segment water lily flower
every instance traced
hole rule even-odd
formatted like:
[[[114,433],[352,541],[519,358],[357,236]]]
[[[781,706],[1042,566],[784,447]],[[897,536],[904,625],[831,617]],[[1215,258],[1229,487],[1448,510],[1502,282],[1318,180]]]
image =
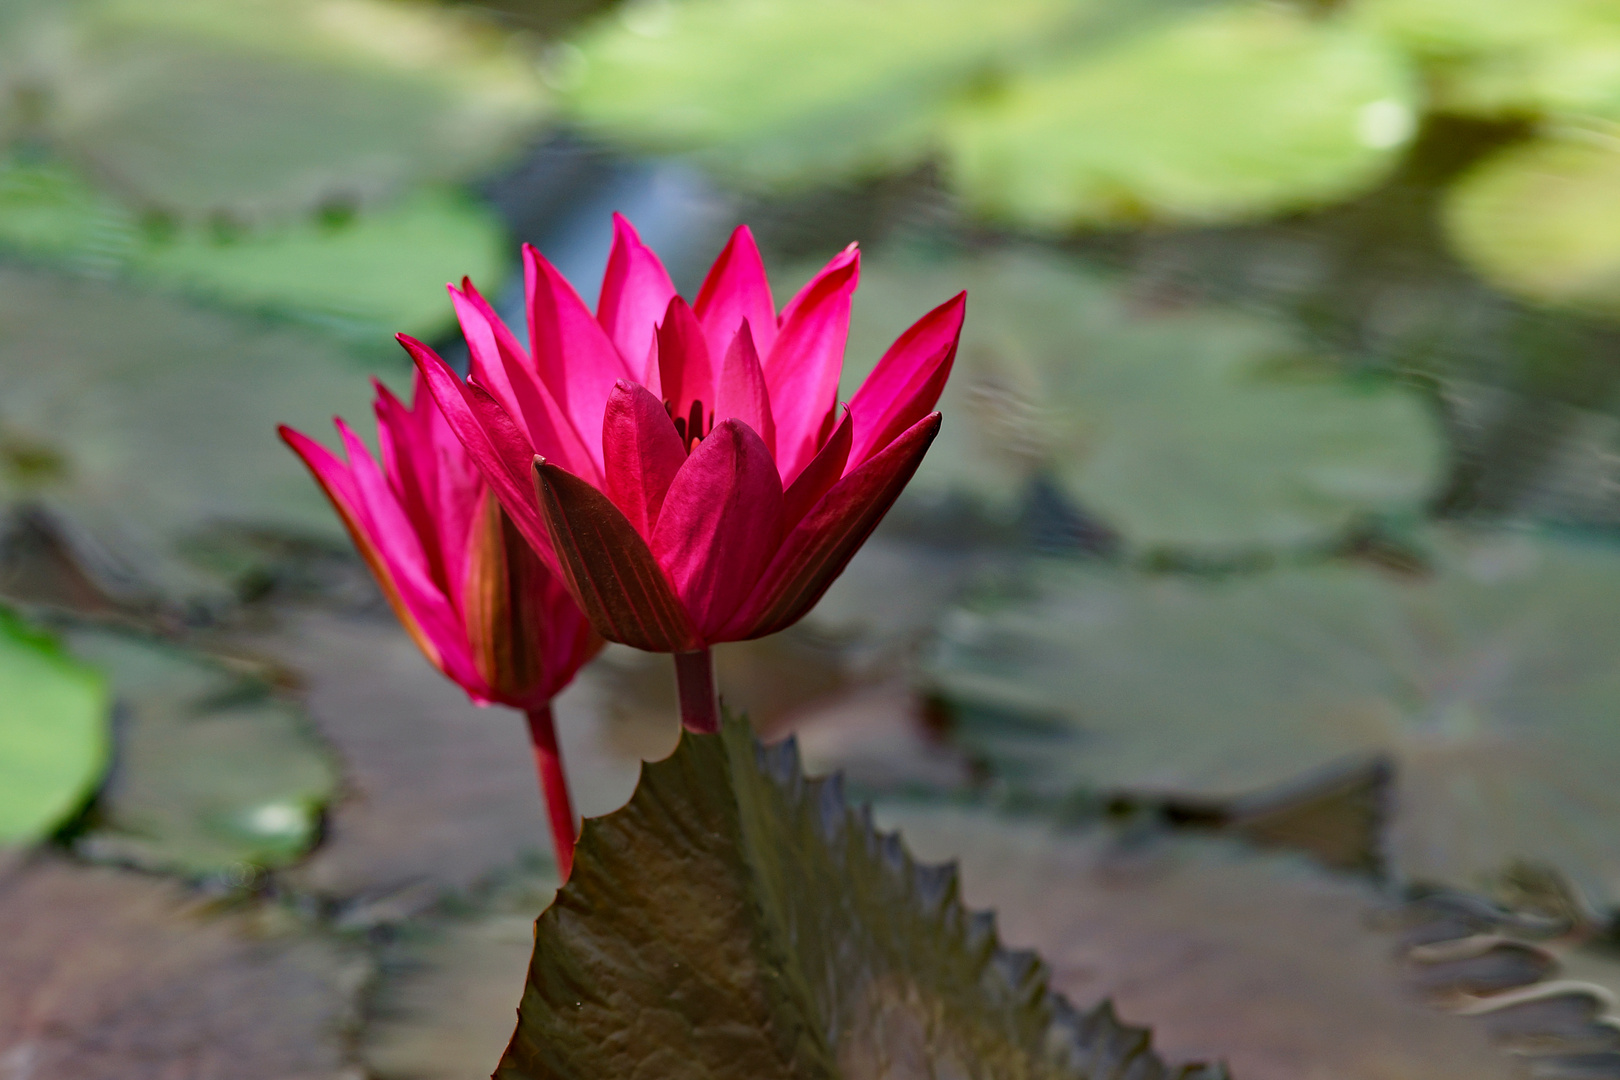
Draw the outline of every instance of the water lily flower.
[[[335,420],[348,461],[301,433],[282,425],[280,435],[305,463],[333,505],[398,618],[429,661],[480,705],[503,704],[525,712],[562,875],[569,873],[575,837],[573,812],[549,702],[604,644],[561,583],[536,556],[495,497],[417,375],[410,408],[379,383],[375,405],[382,465],[346,423]]]
[[[664,267],[627,221],[615,214],[613,243],[595,316],[561,274],[531,246],[524,247],[529,342],[525,348],[468,280],[449,291],[470,351],[470,376],[463,381],[426,344],[400,336],[445,415],[520,531],[561,578],[603,638],[675,655],[687,726],[712,731],[717,721],[708,646],[771,634],[793,624],[813,606],[895,501],[938,431],[941,416],[933,411],[955,356],[965,305],[962,293],[924,315],[891,346],[846,405],[837,398],[860,255],[853,244],[835,257],[778,312],[754,238],[746,227],[736,229],[691,304],[677,294]]]

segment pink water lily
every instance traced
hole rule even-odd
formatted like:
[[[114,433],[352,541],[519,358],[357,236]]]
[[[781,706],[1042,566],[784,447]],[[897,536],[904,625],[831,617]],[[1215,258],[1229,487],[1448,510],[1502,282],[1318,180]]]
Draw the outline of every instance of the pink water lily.
[[[860,257],[853,244],[835,257],[778,312],[755,242],[746,226],[735,231],[690,305],[677,294],[660,260],[617,215],[614,240],[595,316],[559,272],[532,247],[524,246],[529,341],[526,349],[467,280],[450,292],[470,353],[470,376],[463,381],[426,345],[401,335],[433,395],[516,525],[563,580],[601,636],[648,650],[676,653],[689,725],[709,727],[714,717],[701,704],[708,645],[772,634],[802,617],[843,569],[912,476],[940,425],[935,406],[954,359],[966,302],[961,293],[922,317],[893,344],[845,406],[837,395]]]
[[[430,662],[480,704],[503,704],[525,711],[562,873],[567,876],[574,842],[573,814],[549,703],[603,644],[562,584],[535,555],[491,491],[418,376],[409,408],[379,383],[375,405],[382,465],[346,423],[336,420],[347,462],[301,433],[283,426],[279,433],[305,463],[330,500],[401,623]]]

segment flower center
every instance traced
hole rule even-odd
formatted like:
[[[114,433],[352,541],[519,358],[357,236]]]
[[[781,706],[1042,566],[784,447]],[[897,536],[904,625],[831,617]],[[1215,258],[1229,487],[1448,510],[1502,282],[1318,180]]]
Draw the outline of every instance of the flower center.
[[[705,425],[705,411],[701,400],[693,400],[687,416],[674,416],[674,403],[666,400],[663,405],[669,414],[686,450],[689,454],[694,444],[704,438],[712,429],[714,417],[710,414]]]

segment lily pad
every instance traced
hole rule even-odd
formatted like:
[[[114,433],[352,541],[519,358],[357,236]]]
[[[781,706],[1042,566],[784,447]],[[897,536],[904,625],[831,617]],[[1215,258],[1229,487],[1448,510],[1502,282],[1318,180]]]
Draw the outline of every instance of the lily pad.
[[[1347,757],[1386,753],[1395,763],[1396,791],[1387,842],[1393,870],[1419,880],[1470,885],[1519,857],[1554,866],[1604,903],[1620,895],[1620,806],[1611,777],[1620,763],[1620,732],[1611,721],[1620,698],[1620,554],[1610,548],[1521,534],[1444,533],[1436,538],[1434,570],[1422,579],[1399,579],[1367,567],[1329,565],[1214,580],[1115,573],[1056,563],[1033,570],[1027,592],[959,611],[946,621],[930,672],[957,712],[957,737],[1008,784],[1035,792],[1120,791],[1223,797],[1275,784]]]
[[[792,745],[760,750],[744,722],[729,718],[717,736],[685,735],[672,758],[645,767],[635,795],[620,812],[585,822],[571,878],[536,924],[535,950],[515,1035],[495,1075],[505,1080],[525,1077],[907,1075],[1106,1077],[1145,1075],[1214,1078],[1225,1072],[1209,1068],[1168,1069],[1153,1057],[1145,1032],[1122,1027],[1106,1005],[1080,1016],[1046,988],[1047,971],[1036,957],[1000,949],[990,916],[971,916],[958,904],[953,871],[914,864],[897,837],[880,835],[844,804],[836,784],[803,779]]]
[[[1547,136],[1501,151],[1467,174],[1448,192],[1444,215],[1448,233],[1459,253],[1486,278],[1506,290],[1535,301],[1614,316],[1620,315],[1620,215],[1613,194],[1620,183],[1620,154],[1611,135],[1601,131],[1569,129],[1561,136]]]
[[[223,587],[182,560],[181,541],[213,522],[272,523],[320,537],[342,537],[329,507],[274,433],[280,421],[307,431],[322,431],[334,413],[360,419],[369,411],[368,388],[359,365],[326,339],[103,283],[0,267],[0,505],[27,501],[44,505],[159,590],[175,597],[218,597]]]
[[[1251,218],[1337,201],[1374,185],[1388,173],[1415,128],[1416,89],[1400,57],[1380,39],[1337,20],[1313,17],[1294,5],[1238,3],[1194,10],[1178,20],[1009,79],[1005,87],[962,109],[947,130],[949,171],[969,206],[989,216],[1038,228],[1159,221],[1210,222]]]
[[[60,163],[14,158],[0,166],[0,246],[100,275],[119,273],[228,304],[290,316],[377,346],[398,331],[429,338],[451,318],[443,283],[466,274],[496,284],[507,272],[505,231],[492,211],[457,192],[429,187],[365,214],[306,220],[261,230],[222,233],[202,227],[154,228]]]
[[[1495,1052],[1478,1022],[1437,1012],[1411,994],[1395,954],[1395,935],[1370,928],[1368,917],[1388,903],[1362,880],[1320,872],[1298,858],[1260,854],[1228,842],[1097,828],[1077,833],[970,811],[884,803],[876,815],[886,827],[896,827],[924,857],[959,859],[963,895],[970,904],[994,906],[1006,940],[1038,950],[1052,964],[1054,988],[1084,1004],[1110,997],[1125,1019],[1154,1018],[1155,1040],[1169,1057],[1220,1057],[1241,1080],[1294,1080],[1312,1076],[1348,1080],[1501,1080],[1520,1075],[1511,1056]]]
[[[167,644],[120,632],[79,629],[67,635],[73,652],[106,672],[119,707],[118,766],[100,798],[96,825],[78,843],[92,857],[199,875],[244,875],[248,868],[281,866],[301,856],[318,839],[322,807],[334,796],[338,780],[334,764],[300,712],[261,680]]]
[[[29,626],[5,608],[0,608],[0,847],[32,841],[53,828],[88,797],[106,765],[108,754],[108,694],[105,680],[96,670],[67,656],[53,638]]]
[[[741,180],[767,184],[814,182],[915,164],[935,148],[939,108],[974,77],[1014,62],[1101,5],[1096,1],[1018,0],[990,5],[965,0],[657,0],[626,5],[578,38],[575,49],[560,55],[555,76],[572,85],[566,99],[574,118],[595,133],[655,151],[696,151],[699,159]]]
[[[1156,311],[1135,303],[1114,280],[1060,259],[1028,253],[1008,253],[927,267],[895,261],[868,267],[856,298],[843,392],[847,398],[887,345],[919,312],[966,287],[969,310],[957,363],[940,405],[946,422],[907,495],[933,504],[960,496],[1002,521],[1016,515],[1033,477],[1049,474],[1073,503],[1113,527],[1134,552],[1177,550],[1215,559],[1268,549],[1321,545],[1368,516],[1417,516],[1444,475],[1444,444],[1431,409],[1413,389],[1382,380],[1344,377],[1313,357],[1282,323],[1235,310],[1195,304]]]
[[[179,218],[241,222],[296,213],[324,206],[354,207],[396,194],[417,181],[458,179],[478,172],[528,138],[546,111],[546,99],[534,69],[510,41],[474,24],[467,15],[424,4],[390,4],[374,0],[97,0],[72,10],[47,92],[43,127],[50,142],[131,203]]]

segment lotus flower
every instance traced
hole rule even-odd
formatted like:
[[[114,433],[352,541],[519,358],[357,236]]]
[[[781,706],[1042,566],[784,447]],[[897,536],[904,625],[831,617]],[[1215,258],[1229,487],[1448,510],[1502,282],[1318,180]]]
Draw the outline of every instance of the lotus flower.
[[[813,606],[885,514],[915,470],[940,426],[933,410],[953,363],[966,301],[961,294],[925,315],[892,345],[847,405],[839,405],[838,388],[860,258],[854,244],[835,257],[778,312],[753,236],[745,226],[735,231],[690,305],[677,294],[663,266],[626,220],[616,215],[614,239],[595,317],[560,273],[530,245],[524,248],[530,342],[526,350],[469,281],[449,291],[470,351],[471,375],[464,382],[426,345],[401,335],[428,387],[518,529],[562,579],[602,637],[644,649],[675,653],[688,726],[713,729],[712,688],[702,685],[710,644],[764,636],[793,624]]]
[[[375,405],[383,464],[380,468],[358,436],[339,418],[336,423],[348,460],[344,461],[307,436],[283,426],[280,435],[303,460],[332,503],[399,620],[430,662],[481,705],[501,703],[525,711],[561,869],[566,878],[574,842],[573,815],[549,702],[603,645],[567,591],[533,552],[495,498],[418,376],[409,409],[379,383]]]

